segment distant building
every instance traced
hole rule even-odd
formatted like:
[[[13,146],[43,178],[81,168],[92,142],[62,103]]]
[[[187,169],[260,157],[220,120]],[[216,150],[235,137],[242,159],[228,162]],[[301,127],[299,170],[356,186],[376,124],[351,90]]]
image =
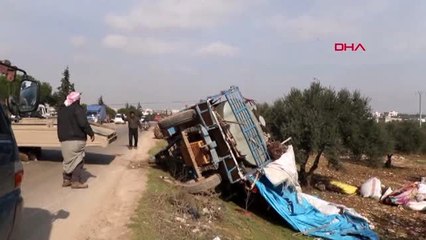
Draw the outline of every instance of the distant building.
[[[376,122],[379,122],[382,116],[382,114],[381,113],[376,111],[377,112],[375,112],[372,114],[374,119],[375,119]]]
[[[398,112],[394,111],[390,111],[389,113],[388,111],[388,116],[391,117],[397,117],[398,116]]]
[[[388,115],[384,117],[385,121],[386,122],[401,121],[402,121],[402,118],[394,117],[392,117]]]

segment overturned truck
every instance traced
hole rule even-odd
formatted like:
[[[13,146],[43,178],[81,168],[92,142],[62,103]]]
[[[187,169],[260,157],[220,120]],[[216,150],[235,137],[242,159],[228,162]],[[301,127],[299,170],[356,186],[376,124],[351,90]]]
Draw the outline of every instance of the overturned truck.
[[[190,192],[195,193],[215,188],[223,181],[232,184],[239,182],[243,182],[256,171],[260,170],[271,161],[267,148],[267,137],[263,130],[265,122],[262,117],[256,114],[256,106],[253,101],[243,97],[238,87],[233,86],[215,96],[211,96],[188,108],[160,121],[158,125],[168,142],[168,146],[155,156],[157,163],[165,164],[176,178],[184,182],[183,186]]]
[[[164,164],[171,172],[174,177],[179,179],[187,190],[192,193],[202,192],[216,187],[221,183],[227,183],[229,187],[236,183],[245,183],[249,192],[258,192],[275,211],[295,230],[305,235],[320,237],[326,239],[369,239],[376,240],[378,237],[369,221],[351,209],[322,200],[310,195],[303,193],[298,183],[298,177],[293,148],[290,144],[284,154],[276,151],[263,130],[265,123],[262,117],[256,115],[256,107],[252,101],[243,97],[237,86],[231,88],[196,104],[159,122],[159,127],[168,142],[168,146],[155,156],[157,163]],[[268,145],[270,150],[271,156],[268,151]]]

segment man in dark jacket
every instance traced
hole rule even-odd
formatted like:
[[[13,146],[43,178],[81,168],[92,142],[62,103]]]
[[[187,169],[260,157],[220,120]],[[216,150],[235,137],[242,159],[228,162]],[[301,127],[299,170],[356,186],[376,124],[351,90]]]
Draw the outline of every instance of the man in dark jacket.
[[[58,112],[58,126],[57,131],[59,140],[61,143],[61,147],[63,159],[63,187],[71,186],[73,188],[88,188],[87,184],[82,182],[81,175],[82,174],[87,136],[90,136],[92,142],[95,140],[94,133],[86,117],[85,110],[80,105],[80,93],[76,92],[71,92],[64,103],[65,106],[61,107]]]
[[[142,127],[140,121],[140,120],[135,114],[132,110],[130,113],[130,117],[126,118],[122,118],[126,121],[128,121],[129,137],[129,149],[134,148],[136,149],[138,144],[138,128],[141,129]],[[133,143],[133,139],[134,141],[134,146]]]

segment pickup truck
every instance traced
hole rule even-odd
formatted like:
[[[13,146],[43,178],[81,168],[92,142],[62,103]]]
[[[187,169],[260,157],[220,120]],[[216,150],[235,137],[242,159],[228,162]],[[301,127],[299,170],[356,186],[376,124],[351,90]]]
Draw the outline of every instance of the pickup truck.
[[[23,118],[16,122],[12,123],[12,128],[15,134],[16,140],[19,147],[60,147],[60,143],[57,136],[57,119],[55,118],[44,119],[32,118]],[[107,147],[111,143],[117,139],[117,134],[115,129],[102,125],[94,123],[90,123],[93,130],[96,135],[94,143],[88,140],[86,146]]]
[[[87,106],[87,118],[89,122],[92,122],[101,124],[105,122],[106,122],[107,118],[106,106],[105,105],[101,105],[93,104]]]

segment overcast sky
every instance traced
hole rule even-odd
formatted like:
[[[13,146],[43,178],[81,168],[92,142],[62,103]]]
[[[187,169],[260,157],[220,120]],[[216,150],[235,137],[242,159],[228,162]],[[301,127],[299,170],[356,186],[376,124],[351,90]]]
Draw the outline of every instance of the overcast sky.
[[[415,91],[426,90],[426,1],[350,1],[214,0],[89,0],[60,1],[56,0],[0,0],[2,10],[0,16],[0,59],[8,59],[38,79],[51,83],[56,89],[66,66],[70,68],[71,80],[84,95],[84,102],[95,103],[97,98],[102,94],[106,103],[113,104],[140,102],[146,107],[180,107],[184,101],[190,102],[215,94],[231,85],[238,85],[246,97],[269,102],[286,94],[293,87],[306,89],[315,77],[323,84],[338,89],[342,88],[357,89],[370,98],[373,110],[384,111],[394,110],[414,113],[418,112],[418,98]],[[334,52],[335,42],[361,43],[367,51],[347,52]]]

